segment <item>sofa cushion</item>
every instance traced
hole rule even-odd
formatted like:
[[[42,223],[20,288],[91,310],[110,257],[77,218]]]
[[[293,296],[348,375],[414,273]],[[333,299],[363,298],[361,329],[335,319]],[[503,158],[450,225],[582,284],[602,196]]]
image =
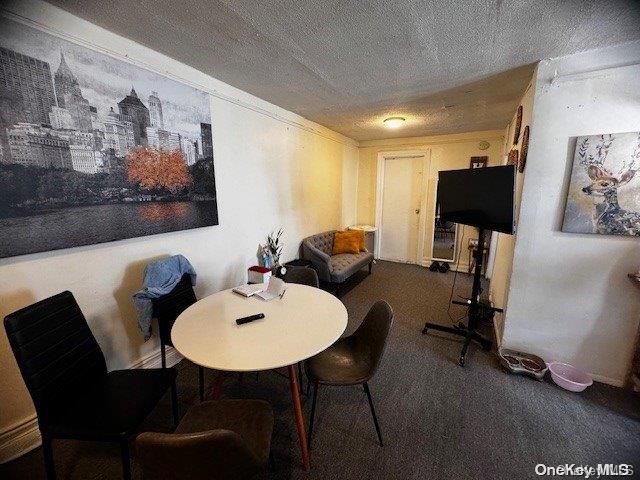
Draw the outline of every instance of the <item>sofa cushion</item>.
[[[369,252],[361,252],[356,254],[340,254],[332,256],[329,261],[329,268],[331,276],[331,281],[339,283],[344,281],[354,273],[373,261],[373,254]]]
[[[318,234],[308,237],[304,240],[328,255],[332,255],[334,235],[335,231],[333,230]]]

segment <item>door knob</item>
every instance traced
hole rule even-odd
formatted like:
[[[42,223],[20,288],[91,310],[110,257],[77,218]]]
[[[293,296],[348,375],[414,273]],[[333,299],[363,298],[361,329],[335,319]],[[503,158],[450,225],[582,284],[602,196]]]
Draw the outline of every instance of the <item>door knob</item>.
[[[419,209],[415,209],[415,213],[418,214],[420,213],[420,209],[418,208]]]

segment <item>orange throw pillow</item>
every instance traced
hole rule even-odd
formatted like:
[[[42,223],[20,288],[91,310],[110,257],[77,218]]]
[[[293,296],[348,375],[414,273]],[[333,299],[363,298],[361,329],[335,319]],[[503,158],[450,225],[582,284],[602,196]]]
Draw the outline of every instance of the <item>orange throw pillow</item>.
[[[337,231],[334,235],[334,239],[333,246],[332,255],[347,253],[356,254],[360,252],[360,242],[358,237],[354,235],[352,231]]]
[[[358,238],[359,244],[359,250],[363,252],[367,251],[365,241],[365,232],[362,230],[353,230],[349,231],[351,232]]]

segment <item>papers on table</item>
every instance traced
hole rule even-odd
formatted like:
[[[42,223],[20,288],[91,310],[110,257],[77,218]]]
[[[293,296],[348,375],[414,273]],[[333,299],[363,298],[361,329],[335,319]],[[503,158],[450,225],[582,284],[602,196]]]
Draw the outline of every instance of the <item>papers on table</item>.
[[[267,301],[271,300],[278,297],[281,297],[286,289],[286,285],[284,281],[276,277],[272,276],[269,281],[267,289],[256,293],[255,295],[260,298]]]
[[[246,297],[250,297],[259,292],[263,291],[264,289],[262,284],[246,284],[248,285],[243,285],[233,288],[233,292],[237,293]]]
[[[263,284],[243,285],[233,288],[233,292],[237,293],[246,297],[256,296],[266,301],[268,301],[278,297],[282,297],[286,288],[286,283],[280,279],[272,276],[270,277],[266,290]]]

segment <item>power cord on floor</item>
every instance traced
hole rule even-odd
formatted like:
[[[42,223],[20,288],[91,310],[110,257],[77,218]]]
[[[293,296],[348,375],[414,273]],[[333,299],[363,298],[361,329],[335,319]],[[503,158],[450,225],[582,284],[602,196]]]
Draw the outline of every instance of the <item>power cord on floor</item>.
[[[452,301],[454,293],[457,278],[461,256],[459,254],[458,260],[455,266],[455,271],[449,299],[448,301],[447,314],[454,327],[459,325],[458,324],[462,319],[466,318],[467,314],[466,313],[462,316],[458,318],[454,318],[451,314]]]

